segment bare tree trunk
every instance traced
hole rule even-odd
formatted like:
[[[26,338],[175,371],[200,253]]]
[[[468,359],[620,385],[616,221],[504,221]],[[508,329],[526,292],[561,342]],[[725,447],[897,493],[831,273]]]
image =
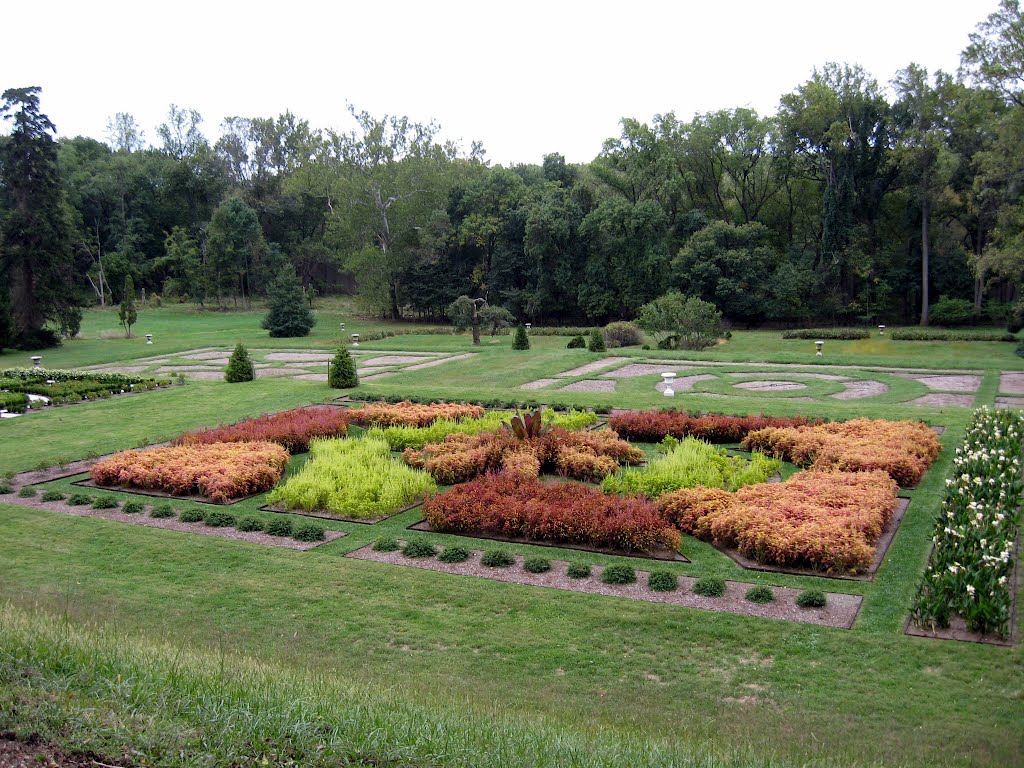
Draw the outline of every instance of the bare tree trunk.
[[[479,313],[478,310],[479,308],[477,300],[472,301],[472,328],[473,346],[481,346],[480,325]]]
[[[921,233],[922,241],[922,301],[920,325],[926,327],[929,323],[929,224],[930,211],[928,197],[926,193],[922,197],[921,211],[922,215]]]

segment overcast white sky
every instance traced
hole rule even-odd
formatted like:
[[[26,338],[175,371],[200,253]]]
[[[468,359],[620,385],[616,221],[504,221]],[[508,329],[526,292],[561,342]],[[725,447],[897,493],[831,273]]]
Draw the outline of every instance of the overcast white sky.
[[[288,109],[317,127],[350,130],[346,101],[379,116],[388,113],[442,124],[444,138],[482,141],[492,163],[540,162],[545,153],[560,151],[571,162],[589,162],[600,150],[603,140],[618,133],[623,115],[648,121],[654,114],[674,111],[680,117],[739,105],[774,113],[780,96],[807,80],[814,67],[831,60],[859,63],[884,84],[912,60],[930,69],[955,70],[970,31],[997,7],[998,0],[754,0],[571,2],[524,0],[513,3],[436,1],[351,2],[295,0],[288,2],[92,2],[64,1],[6,3],[3,13],[6,30],[0,52],[0,88],[41,85],[42,107],[64,137],[82,134],[103,139],[108,118],[118,111],[133,113],[151,142],[171,103],[200,111],[205,135],[214,140],[224,116],[274,116]]]

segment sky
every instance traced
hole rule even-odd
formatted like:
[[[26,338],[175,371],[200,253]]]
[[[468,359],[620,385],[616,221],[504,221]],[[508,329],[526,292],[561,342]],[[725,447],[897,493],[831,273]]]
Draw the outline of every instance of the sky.
[[[60,136],[86,135],[104,141],[108,120],[117,112],[131,113],[152,143],[171,103],[202,113],[204,134],[214,141],[225,116],[270,117],[289,110],[313,126],[346,132],[354,128],[346,104],[379,116],[394,114],[442,125],[442,138],[462,142],[481,141],[492,164],[540,163],[545,153],[560,152],[572,163],[589,162],[600,152],[604,140],[619,134],[621,117],[648,120],[669,111],[686,120],[695,114],[743,106],[772,115],[782,94],[793,91],[827,61],[858,63],[884,84],[912,61],[933,70],[955,71],[971,30],[997,8],[998,0],[717,0],[668,0],[468,2],[449,0],[362,2],[291,0],[287,2],[190,0],[168,3],[58,0],[4,4],[3,21],[8,32],[0,49],[0,89],[40,85],[42,109],[56,125]]]

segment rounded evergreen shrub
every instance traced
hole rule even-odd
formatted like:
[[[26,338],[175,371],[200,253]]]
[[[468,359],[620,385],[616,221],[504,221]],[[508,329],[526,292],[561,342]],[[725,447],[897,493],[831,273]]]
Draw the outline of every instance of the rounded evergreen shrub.
[[[173,518],[176,514],[174,509],[171,504],[163,503],[153,507],[149,515],[154,518]]]
[[[308,542],[325,541],[325,529],[321,525],[311,522],[298,523],[293,527],[292,538],[301,542]]]
[[[390,552],[400,549],[400,544],[394,537],[384,536],[376,539],[372,546],[373,551]]]
[[[0,481],[0,495],[5,495],[9,494],[13,492],[13,488],[10,484],[6,482]]]
[[[93,500],[93,497],[87,494],[81,493],[72,493],[68,500],[69,505],[79,506],[92,504]]]
[[[569,349],[586,348],[586,341],[583,336],[575,336],[567,343],[566,348]]]
[[[330,388],[353,388],[358,386],[358,379],[356,365],[349,351],[340,347],[331,362],[328,383]]]
[[[182,511],[179,516],[179,521],[187,523],[201,522],[205,519],[205,514],[203,510],[198,508],[190,508]]]
[[[133,500],[129,500],[124,503],[122,507],[122,512],[126,514],[139,514],[144,512],[145,506],[143,503]]]
[[[291,536],[293,528],[292,521],[286,518],[275,518],[269,522],[264,526],[264,530],[267,534],[277,536]]]
[[[298,337],[307,336],[315,324],[314,316],[308,305],[298,276],[290,265],[286,265],[268,288],[269,309],[260,326],[269,331],[270,337]]]
[[[66,497],[59,491],[51,489],[43,492],[41,499],[45,502],[52,502],[63,501]]]
[[[229,513],[213,511],[205,515],[204,521],[207,526],[214,527],[234,527],[236,520],[235,516]]]
[[[438,556],[438,560],[445,563],[457,563],[466,561],[470,557],[470,552],[467,548],[457,545],[452,545],[444,548]]]
[[[618,585],[630,584],[636,582],[636,573],[632,566],[621,564],[614,564],[605,567],[601,574],[601,581],[607,584]]]
[[[643,343],[643,334],[639,327],[632,322],[611,322],[603,329],[602,334],[607,346],[612,347],[621,347],[638,346]]]
[[[35,489],[31,487],[25,486],[18,491],[18,497],[23,498],[30,498],[35,497],[36,493]]]
[[[525,559],[523,566],[524,570],[531,573],[538,574],[546,572],[551,569],[551,562],[549,559],[541,557],[530,557]]]
[[[693,592],[698,595],[706,597],[720,597],[725,594],[726,585],[725,580],[719,577],[703,577],[696,582],[693,587]]]
[[[408,540],[402,548],[402,554],[407,557],[418,558],[432,557],[436,555],[437,551],[434,545],[423,539],[418,538],[414,538]]]
[[[766,585],[756,585],[747,590],[744,598],[748,601],[760,604],[766,604],[774,601],[774,594],[772,588]]]
[[[246,516],[239,519],[236,526],[239,531],[250,532],[262,531],[264,526],[262,522],[258,517],[252,516]]]
[[[511,566],[515,563],[515,559],[513,555],[507,551],[502,549],[492,549],[484,552],[481,561],[482,565],[489,567],[507,567]]]
[[[652,591],[665,592],[675,591],[678,587],[678,577],[673,573],[666,571],[652,571],[649,576],[648,581],[648,586]]]
[[[803,608],[818,608],[825,607],[827,603],[827,599],[825,594],[822,590],[814,589],[803,590],[797,597],[796,602],[797,606]]]
[[[515,330],[512,347],[513,350],[528,350],[530,347],[530,342],[525,327],[522,325],[518,325]]]
[[[231,355],[225,373],[225,380],[229,383],[237,383],[251,381],[255,380],[255,370],[252,361],[246,348],[243,344],[238,343]]]
[[[589,339],[588,348],[590,352],[606,352],[606,346],[604,338],[600,330],[596,328],[591,331]]]
[[[102,495],[93,500],[92,507],[96,509],[113,509],[118,507],[119,503],[115,497],[108,495]]]
[[[974,305],[971,301],[943,295],[937,302],[929,307],[929,318],[932,323],[942,326],[959,326],[971,323],[974,318]]]
[[[589,563],[579,562],[578,561],[569,563],[567,570],[567,577],[579,579],[590,577],[592,568]]]

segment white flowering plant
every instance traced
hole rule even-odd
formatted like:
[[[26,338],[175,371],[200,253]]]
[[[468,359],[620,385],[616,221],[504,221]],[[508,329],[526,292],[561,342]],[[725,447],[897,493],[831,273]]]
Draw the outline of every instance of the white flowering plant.
[[[1009,634],[1013,600],[1011,583],[1014,566],[1013,554],[1019,526],[1019,507],[1024,487],[1021,476],[1021,459],[1024,416],[1012,411],[983,408],[975,412],[963,443],[953,460],[953,476],[946,481],[946,494],[935,529],[933,554],[912,605],[912,620],[920,627],[948,627],[953,614],[962,616],[970,630],[982,633],[993,633],[1004,637]]]

